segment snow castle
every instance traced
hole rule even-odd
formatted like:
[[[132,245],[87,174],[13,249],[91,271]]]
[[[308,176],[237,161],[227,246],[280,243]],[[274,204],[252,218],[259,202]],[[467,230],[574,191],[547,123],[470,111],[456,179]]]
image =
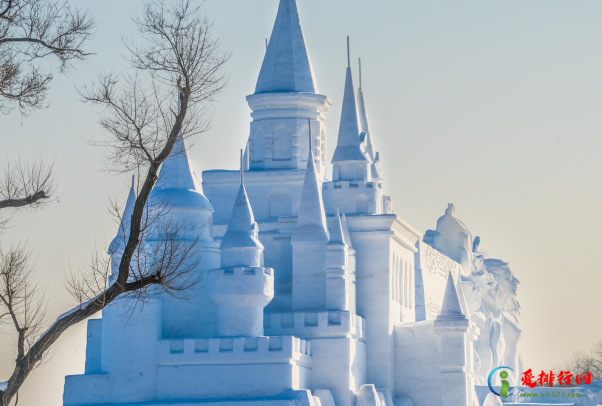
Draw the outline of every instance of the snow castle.
[[[132,314],[125,300],[118,300],[104,309],[102,318],[88,321],[85,374],[65,377],[64,406],[104,405],[377,406],[471,406],[480,404],[474,386],[484,384],[490,370],[504,364],[521,371],[519,307],[516,297],[517,281],[504,261],[493,259],[455,216],[453,205],[424,236],[393,212],[392,198],[384,194],[385,180],[381,174],[361,85],[356,90],[348,61],[338,136],[331,175],[327,173],[325,112],[333,105],[328,97],[319,93],[295,0],[280,0],[277,17],[253,95],[246,96],[253,117],[240,171],[210,170],[202,173],[202,185],[198,182],[181,138],[161,170],[161,180],[152,195],[170,194],[170,214],[186,225],[182,238],[198,241],[201,253],[196,275],[201,276],[195,294],[185,301],[167,297],[139,308]],[[114,267],[119,263],[120,233],[110,248]],[[135,197],[131,189],[123,221],[127,221]]]

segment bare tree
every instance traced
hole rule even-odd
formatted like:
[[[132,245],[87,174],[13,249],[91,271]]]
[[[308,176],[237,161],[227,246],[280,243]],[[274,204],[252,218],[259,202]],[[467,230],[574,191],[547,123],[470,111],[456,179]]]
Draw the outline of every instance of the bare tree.
[[[571,372],[575,375],[584,372],[590,372],[592,381],[602,379],[602,339],[594,344],[594,345],[589,351],[579,351],[573,354],[573,355],[569,360],[554,368],[555,377],[559,375],[560,371],[567,371]],[[571,380],[571,386],[578,386],[574,377]]]
[[[172,2],[154,0],[146,3],[141,17],[133,19],[144,41],[140,43],[126,43],[130,52],[130,69],[125,75],[101,74],[95,84],[79,90],[83,100],[101,108],[99,121],[107,135],[107,139],[95,143],[104,146],[110,169],[119,172],[144,171],[131,217],[121,221],[124,230],[123,249],[119,251],[116,275],[111,276],[111,283],[102,282],[108,272],[109,262],[99,255],[94,256],[87,273],[80,280],[71,280],[70,289],[81,303],[70,311],[62,315],[16,359],[14,371],[0,395],[0,406],[8,406],[30,373],[41,361],[48,350],[68,328],[90,317],[120,296],[131,294],[135,300],[140,294],[184,292],[195,280],[189,275],[195,264],[194,242],[185,241],[180,238],[180,225],[161,220],[167,203],[148,199],[159,178],[159,170],[180,137],[188,137],[206,130],[210,122],[209,107],[227,83],[227,76],[224,69],[230,54],[223,51],[220,40],[212,36],[212,25],[191,0],[176,0]],[[145,239],[153,234],[153,249],[148,248]]]
[[[4,329],[8,324],[17,334],[16,348],[18,357],[23,357],[40,333],[42,328],[47,311],[46,303],[37,285],[33,282],[33,269],[30,258],[31,252],[23,245],[14,245],[5,250],[0,250],[0,302],[3,310],[0,316],[0,329]]]
[[[9,213],[5,210],[0,213],[0,238],[8,226],[11,218],[15,211],[22,208],[38,208],[47,204],[52,200],[51,197],[54,194],[56,187],[53,164],[47,164],[40,158],[31,165],[24,164],[20,159],[14,162],[7,161],[6,165],[2,173],[0,173],[0,209],[16,209]]]
[[[7,162],[3,172],[0,176],[0,209],[30,207],[37,208],[49,202],[50,197],[54,194],[56,187],[53,170],[54,164],[45,164],[43,160],[39,159],[31,165],[24,164],[20,159],[13,163]]]
[[[95,24],[94,20],[88,13],[70,5],[66,0],[0,0],[0,113],[7,113],[16,107],[25,115],[36,109],[45,107],[46,94],[55,73],[65,74],[72,68],[74,62],[84,60],[90,54],[85,51],[84,46],[92,34]],[[49,62],[43,68],[41,64],[50,58]]]

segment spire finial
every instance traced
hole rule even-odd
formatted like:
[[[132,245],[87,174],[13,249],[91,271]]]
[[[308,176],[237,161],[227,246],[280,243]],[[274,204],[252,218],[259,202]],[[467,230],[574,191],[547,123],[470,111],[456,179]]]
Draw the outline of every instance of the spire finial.
[[[265,38],[266,49],[267,51],[268,45],[268,40],[269,39]]]
[[[134,188],[135,176],[136,175],[132,175],[132,183],[131,188]]]
[[[359,64],[359,88],[362,89],[362,77],[361,62],[361,58],[358,58]]]
[[[241,185],[244,185],[244,174],[243,157],[243,151],[244,150],[240,149],[240,177]]]
[[[347,49],[348,63],[348,67],[350,67],[350,40],[348,35],[347,38]]]

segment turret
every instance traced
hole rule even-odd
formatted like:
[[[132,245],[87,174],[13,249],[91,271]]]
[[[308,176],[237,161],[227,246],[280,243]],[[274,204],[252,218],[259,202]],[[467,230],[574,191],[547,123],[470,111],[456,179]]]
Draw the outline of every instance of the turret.
[[[368,145],[368,133],[361,128],[357,102],[350,63],[349,36],[346,43],[348,52],[345,85],[337,145],[332,160],[333,168],[332,181],[324,184],[324,201],[326,212],[330,215],[334,214],[337,209],[348,215],[355,214],[382,214],[385,206],[383,198],[381,178],[373,179],[373,166],[376,158],[372,159],[367,149]],[[387,205],[387,213],[390,212],[390,205]]]
[[[434,332],[439,336],[440,350],[439,348],[442,399],[440,403],[444,406],[454,406],[458,405],[467,406],[473,405],[473,384],[472,377],[474,372],[473,361],[473,342],[478,336],[478,329],[474,327],[470,321],[466,304],[461,289],[456,282],[451,270],[448,278],[440,313],[434,322]]]
[[[315,165],[321,179],[325,175],[326,161],[325,153],[326,131],[323,122],[325,118],[322,113],[328,110],[333,103],[326,96],[320,95],[302,29],[296,0],[280,0],[277,16],[262,65],[254,94],[247,97],[253,120],[251,124],[249,139],[249,165],[251,169],[305,169],[309,137],[308,117],[312,128]]]
[[[379,189],[383,189],[383,181],[384,179],[379,168],[380,156],[379,152],[377,152],[374,146],[372,133],[369,122],[362,84],[362,72],[361,59],[359,59],[359,86],[357,92],[357,102],[360,125],[360,130],[366,134],[366,143],[365,150],[372,162],[370,169],[372,181],[374,181]],[[393,214],[393,206],[392,197],[382,194],[382,214]]]
[[[221,254],[221,267],[226,268],[238,266],[246,266],[261,267],[263,264],[263,246],[258,238],[258,226],[254,219],[253,215],[243,181],[241,179],[241,184],[233,208],[229,225],[220,246]]]
[[[208,298],[216,308],[217,337],[231,337],[235,336],[254,337],[263,335],[263,309],[274,297],[274,280],[272,268],[263,268],[263,246],[258,238],[258,230],[244,185],[244,171],[243,154],[241,149],[241,182],[232,212],[230,222],[221,244],[221,268],[209,272],[208,279]]]
[[[187,244],[191,248],[190,263],[183,266],[195,265],[188,278],[199,281],[189,288],[187,300],[166,295],[162,297],[161,310],[162,333],[173,338],[196,336],[213,336],[215,332],[215,310],[208,301],[205,276],[206,270],[219,268],[220,264],[219,243],[213,240],[213,208],[197,179],[183,135],[180,133],[167,159],[163,162],[156,185],[149,197],[148,208],[151,222],[154,216],[160,215],[160,221],[151,223],[156,228],[155,232],[149,232],[145,242],[149,253],[164,243],[163,233],[166,228],[172,231],[176,231],[179,242]]]
[[[325,276],[326,244],[329,239],[324,208],[322,198],[322,187],[314,163],[313,153],[310,148],[302,192],[297,223],[297,227],[293,233],[291,240],[293,248],[293,310],[324,310],[326,305],[326,283]]]
[[[332,181],[368,181],[372,180],[372,175],[370,169],[372,161],[365,150],[367,133],[363,132],[360,133],[359,121],[352,72],[350,64],[349,43],[349,37],[347,38],[348,54],[348,66],[346,70],[346,76],[343,101],[337,145],[332,159],[333,169]]]

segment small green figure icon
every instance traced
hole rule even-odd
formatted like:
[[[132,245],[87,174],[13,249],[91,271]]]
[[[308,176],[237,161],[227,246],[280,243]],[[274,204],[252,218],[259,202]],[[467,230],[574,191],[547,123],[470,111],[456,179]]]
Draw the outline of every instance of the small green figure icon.
[[[509,382],[505,380],[508,376],[508,372],[506,371],[502,371],[501,373],[500,371],[500,376],[502,379],[501,383],[502,385],[500,392],[501,397],[504,398],[508,398]]]

